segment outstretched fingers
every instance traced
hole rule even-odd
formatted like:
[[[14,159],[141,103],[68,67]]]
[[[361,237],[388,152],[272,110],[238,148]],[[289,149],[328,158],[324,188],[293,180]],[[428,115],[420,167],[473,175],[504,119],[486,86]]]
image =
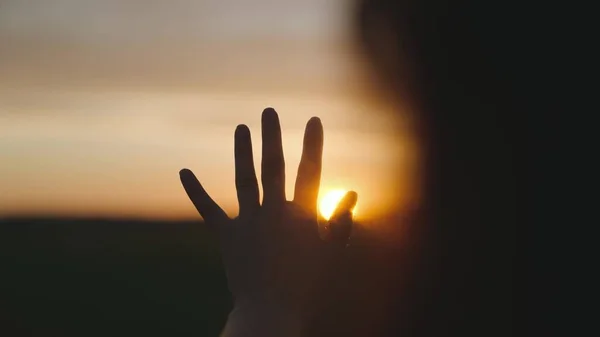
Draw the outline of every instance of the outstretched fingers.
[[[239,125],[236,129],[234,138],[235,138],[234,153],[235,151],[235,180],[240,212],[240,217],[252,214],[260,207],[258,184],[254,164],[250,131],[246,125]]]
[[[188,169],[184,169],[180,171],[180,180],[188,196],[211,230],[217,230],[219,225],[221,225],[229,220],[228,216],[226,214],[213,200],[204,189],[193,173]]]
[[[262,118],[262,162],[261,166],[262,172],[261,178],[263,186],[263,205],[267,206],[271,204],[282,204],[286,201],[285,194],[285,166],[283,152],[281,130],[279,119],[276,111],[272,108],[268,108],[263,111]]]
[[[315,216],[317,215],[317,201],[321,177],[323,148],[323,127],[319,117],[313,117],[308,122],[305,129],[302,154],[295,186],[294,201],[304,209]]]

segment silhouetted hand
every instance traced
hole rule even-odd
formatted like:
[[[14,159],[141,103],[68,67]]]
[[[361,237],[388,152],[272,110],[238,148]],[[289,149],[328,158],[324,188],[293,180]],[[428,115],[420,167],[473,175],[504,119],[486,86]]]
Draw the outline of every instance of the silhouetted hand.
[[[189,197],[207,224],[218,236],[229,284],[235,303],[224,332],[225,336],[282,336],[291,337],[300,335],[306,316],[314,311],[314,293],[327,271],[333,269],[348,240],[352,223],[351,212],[358,198],[355,192],[349,192],[341,202],[325,231],[319,231],[317,209],[317,201],[321,176],[323,144],[323,129],[320,119],[312,117],[306,126],[302,156],[296,181],[293,201],[287,201],[285,193],[285,175],[280,123],[276,111],[268,107],[262,113],[262,181],[264,194],[262,205],[259,200],[259,189],[254,167],[250,132],[247,126],[239,125],[235,132],[235,178],[240,212],[237,218],[231,220],[210,197],[190,170],[185,169],[180,172],[181,181]]]

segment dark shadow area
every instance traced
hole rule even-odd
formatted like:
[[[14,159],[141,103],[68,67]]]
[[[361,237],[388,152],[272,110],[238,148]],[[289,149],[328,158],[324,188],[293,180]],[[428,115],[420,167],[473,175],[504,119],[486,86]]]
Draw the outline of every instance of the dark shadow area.
[[[232,305],[216,244],[199,222],[163,222],[45,219],[0,220],[0,263],[2,270],[0,281],[0,336],[77,336],[173,335],[217,336]]]
[[[0,223],[0,335],[5,336],[217,336],[224,325],[232,303],[216,242],[201,222],[172,222],[88,219],[2,219]],[[374,232],[357,225],[347,252],[349,259],[339,268],[341,282],[329,285],[329,291],[334,292],[330,303],[326,303],[314,335],[346,335],[353,336],[378,335],[376,331],[385,318],[386,290],[390,283],[389,250],[380,244],[375,245]]]

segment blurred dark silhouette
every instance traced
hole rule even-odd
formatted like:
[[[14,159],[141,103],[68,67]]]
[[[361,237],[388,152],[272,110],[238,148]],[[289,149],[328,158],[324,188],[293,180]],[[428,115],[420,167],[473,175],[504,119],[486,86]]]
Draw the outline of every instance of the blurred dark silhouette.
[[[361,3],[358,13],[359,33],[376,72],[384,84],[398,100],[412,106],[418,121],[420,144],[423,156],[423,201],[421,209],[406,220],[409,224],[407,231],[399,233],[390,265],[397,277],[390,307],[387,335],[418,336],[511,336],[514,332],[513,273],[516,256],[517,208],[523,195],[518,193],[517,177],[523,169],[516,161],[517,155],[526,145],[522,132],[527,115],[534,113],[532,92],[525,89],[532,83],[529,59],[533,41],[529,40],[531,19],[525,15],[524,7],[508,2],[461,1],[400,1],[368,0]]]

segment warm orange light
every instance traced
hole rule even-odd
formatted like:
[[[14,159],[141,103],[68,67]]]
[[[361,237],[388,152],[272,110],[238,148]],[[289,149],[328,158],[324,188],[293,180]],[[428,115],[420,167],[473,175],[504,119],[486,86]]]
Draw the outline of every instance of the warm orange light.
[[[331,190],[326,193],[321,198],[319,202],[319,210],[321,214],[325,219],[329,220],[341,200],[346,194],[349,191],[341,189],[334,189],[336,190]],[[352,210],[352,214],[355,215],[356,213],[356,205]]]

